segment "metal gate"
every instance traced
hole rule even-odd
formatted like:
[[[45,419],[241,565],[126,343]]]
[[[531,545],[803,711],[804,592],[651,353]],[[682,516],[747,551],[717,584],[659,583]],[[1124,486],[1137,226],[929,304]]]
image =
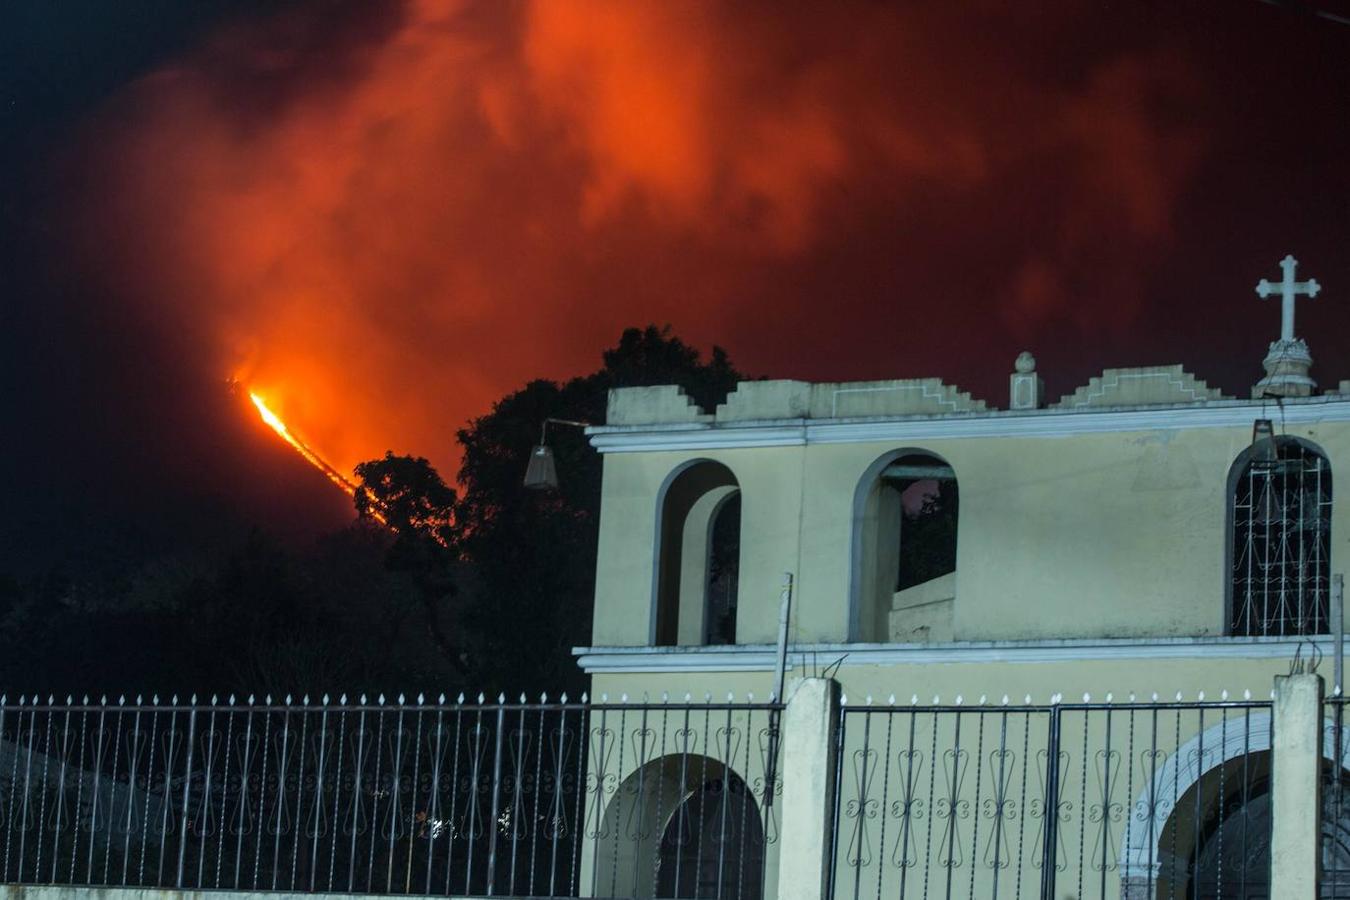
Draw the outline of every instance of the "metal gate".
[[[831,896],[837,900],[872,898],[1053,898],[1065,893],[1081,898],[1199,897],[1254,898],[1268,890],[1270,821],[1268,811],[1271,734],[1270,703],[1252,701],[1113,703],[1008,704],[845,705],[838,730]]]

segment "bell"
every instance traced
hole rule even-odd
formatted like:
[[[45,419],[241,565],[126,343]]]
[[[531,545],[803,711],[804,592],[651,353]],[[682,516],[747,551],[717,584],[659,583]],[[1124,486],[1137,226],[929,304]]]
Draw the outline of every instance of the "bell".
[[[556,490],[558,486],[557,474],[553,452],[547,445],[542,444],[534,446],[529,459],[523,483],[525,488],[539,490]]]

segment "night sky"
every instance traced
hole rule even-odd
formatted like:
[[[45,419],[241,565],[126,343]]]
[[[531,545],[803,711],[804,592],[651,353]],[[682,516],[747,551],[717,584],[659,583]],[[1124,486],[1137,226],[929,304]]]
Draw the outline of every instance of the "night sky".
[[[227,378],[256,390],[339,469],[390,450],[426,456],[453,477],[456,429],[529,380],[592,372],[625,326],[658,322],[705,351],[716,342],[749,374],[817,380],[939,376],[1001,407],[1017,351],[1032,349],[1053,398],[1110,366],[1179,363],[1229,394],[1248,394],[1279,323],[1278,302],[1257,300],[1252,287],[1291,251],[1325,291],[1298,311],[1324,387],[1350,377],[1350,25],[1258,0],[1186,2],[710,4],[542,2],[480,3],[17,2],[0,10],[0,468],[4,481],[0,573],[30,571],[74,555],[145,556],[256,523],[297,536],[349,519],[349,501],[266,430]],[[1321,0],[1320,9],[1350,15],[1350,4]]]

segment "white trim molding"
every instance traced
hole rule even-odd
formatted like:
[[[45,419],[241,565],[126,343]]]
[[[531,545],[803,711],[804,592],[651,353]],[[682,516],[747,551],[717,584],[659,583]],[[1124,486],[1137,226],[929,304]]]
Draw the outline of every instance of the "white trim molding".
[[[1291,659],[1300,647],[1314,646],[1328,659],[1333,651],[1332,638],[1323,636],[1315,638],[1188,637],[1003,641],[963,641],[939,643],[827,643],[792,646],[789,651],[789,669],[810,665],[826,666],[842,659],[846,667],[931,664],[1010,663],[1029,664],[1075,661],[1138,661],[1172,659],[1218,660],[1235,659]],[[588,674],[773,671],[776,659],[774,646],[756,645],[629,647],[573,647],[579,666]]]
[[[1116,409],[1068,409],[1018,410],[898,417],[780,420],[609,426],[594,426],[586,429],[594,448],[603,453],[709,450],[839,443],[880,442],[899,443],[950,438],[1005,437],[1063,437],[1092,433],[1239,427],[1250,429],[1253,419],[1271,417],[1273,406],[1268,402],[1235,400],[1155,407],[1124,407]],[[1301,426],[1325,422],[1350,422],[1350,396],[1328,395],[1299,400],[1285,399],[1281,421],[1286,426]]]

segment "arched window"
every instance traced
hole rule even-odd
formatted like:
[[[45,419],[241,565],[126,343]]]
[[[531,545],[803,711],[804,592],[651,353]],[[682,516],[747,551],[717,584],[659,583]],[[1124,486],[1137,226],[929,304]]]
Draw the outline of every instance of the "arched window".
[[[740,490],[733,473],[724,465],[710,461],[699,461],[682,469],[670,481],[661,498],[659,542],[656,565],[654,643],[658,645],[730,644],[735,641],[740,553]]]
[[[1283,436],[1265,439],[1237,459],[1230,475],[1230,505],[1231,563],[1228,625],[1230,634],[1247,636],[1320,634],[1329,631],[1329,563],[1332,486],[1331,468],[1325,455],[1314,445],[1296,438]]]
[[[929,453],[898,451],[879,459],[866,473],[855,497],[850,633],[855,641],[914,641],[950,639],[955,582],[959,493],[954,470],[943,460]]]

